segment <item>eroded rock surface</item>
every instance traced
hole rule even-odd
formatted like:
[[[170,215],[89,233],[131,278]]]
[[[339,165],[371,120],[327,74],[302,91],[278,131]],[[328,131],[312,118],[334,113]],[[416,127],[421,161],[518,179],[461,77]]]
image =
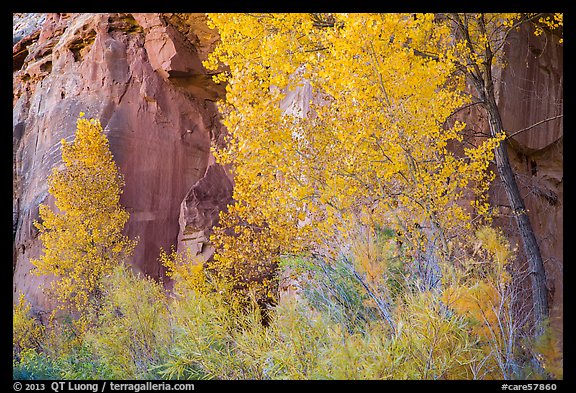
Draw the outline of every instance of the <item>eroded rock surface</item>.
[[[190,250],[193,255],[198,256],[204,261],[208,260],[213,254],[213,249],[209,242],[212,228],[218,224],[220,211],[226,206],[232,203],[233,184],[229,176],[221,165],[215,164],[209,167],[204,177],[194,184],[182,202],[180,210],[180,232],[178,238],[178,251]]]

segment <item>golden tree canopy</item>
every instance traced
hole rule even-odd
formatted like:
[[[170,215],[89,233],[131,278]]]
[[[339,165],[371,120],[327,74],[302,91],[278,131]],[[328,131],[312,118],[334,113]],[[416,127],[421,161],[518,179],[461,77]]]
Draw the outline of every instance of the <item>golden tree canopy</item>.
[[[133,251],[134,243],[121,233],[130,215],[120,204],[120,198],[124,181],[113,159],[106,136],[98,119],[85,119],[82,112],[79,117],[74,141],[70,143],[61,139],[63,168],[55,168],[49,178],[49,193],[54,196],[57,211],[44,204],[40,206],[41,222],[35,222],[36,227],[40,230],[40,238],[44,247],[44,254],[31,262],[36,266],[35,273],[39,275],[52,275],[56,277],[51,289],[61,306],[76,311],[83,311],[97,295],[100,278]]]

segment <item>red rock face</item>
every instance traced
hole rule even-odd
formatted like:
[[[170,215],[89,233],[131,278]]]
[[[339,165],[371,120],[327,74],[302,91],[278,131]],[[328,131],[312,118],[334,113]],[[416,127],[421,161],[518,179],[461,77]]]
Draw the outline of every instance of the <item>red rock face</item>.
[[[126,183],[121,201],[131,215],[125,231],[128,235],[140,239],[131,262],[140,270],[156,278],[165,274],[158,260],[160,248],[168,249],[178,241],[180,205],[193,185],[203,178],[211,160],[210,143],[221,135],[214,100],[223,93],[222,88],[214,85],[206,74],[193,44],[161,14],[48,14],[40,31],[33,32],[15,45],[14,100],[13,120],[14,158],[14,293],[23,292],[39,310],[51,307],[39,289],[45,278],[32,276],[30,259],[40,256],[41,247],[33,221],[38,218],[38,204],[53,203],[47,191],[46,180],[52,169],[61,164],[60,139],[73,140],[76,119],[81,111],[88,117],[99,118],[108,136],[112,152]]]

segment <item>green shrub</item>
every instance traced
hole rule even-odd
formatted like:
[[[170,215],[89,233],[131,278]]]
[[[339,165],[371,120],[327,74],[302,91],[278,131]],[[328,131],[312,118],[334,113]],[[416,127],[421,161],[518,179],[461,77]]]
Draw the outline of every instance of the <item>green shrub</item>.
[[[514,281],[507,272],[508,246],[495,231],[484,230],[478,234],[475,252],[450,270],[442,288],[423,290],[406,282],[409,276],[404,273],[406,262],[394,252],[390,233],[384,233],[371,245],[361,245],[334,260],[325,260],[319,255],[284,258],[279,268],[289,269],[300,278],[297,296],[283,299],[263,315],[257,294],[249,292],[241,302],[205,283],[203,269],[179,267],[173,271],[174,287],[168,296],[161,284],[136,274],[124,266],[119,266],[103,278],[99,304],[85,320],[92,321],[88,330],[79,330],[71,317],[51,318],[45,328],[37,324],[23,300],[15,309],[13,377],[25,379],[387,379],[505,379],[526,376],[533,378],[562,375],[562,360],[557,338],[550,335],[540,343],[525,343],[540,355],[542,367],[530,363],[534,355],[518,353],[517,324],[514,320],[511,285]],[[370,277],[370,269],[379,272],[380,277]],[[177,264],[192,263],[183,257]],[[382,312],[383,303],[388,314]]]
[[[171,319],[168,309],[168,301],[162,285],[147,277],[141,277],[124,265],[118,265],[105,279],[103,284],[102,305],[94,319],[97,323],[85,333],[84,339],[100,362],[105,365],[109,376],[114,379],[157,379],[156,367],[163,363],[167,356],[173,343]]]
[[[341,324],[350,332],[362,327],[366,322],[374,320],[378,318],[377,310],[370,305],[370,297],[363,289],[361,285],[354,276],[353,267],[347,259],[339,259],[332,264],[319,263],[311,258],[298,257],[284,260],[281,265],[285,268],[289,268],[300,274],[300,280],[301,294],[312,308],[325,315],[337,324]]]
[[[101,363],[89,345],[78,340],[72,336],[66,327],[56,325],[60,323],[52,321],[45,339],[39,349],[29,349],[22,352],[18,360],[13,359],[13,379],[20,379],[72,380],[97,379],[109,379],[113,376],[107,371],[106,365]]]
[[[178,285],[181,290],[171,304],[170,310],[174,321],[174,346],[169,360],[162,367],[163,378],[178,379],[258,379],[264,375],[259,358],[265,354],[267,349],[267,340],[260,310],[254,298],[250,312],[246,312],[245,304],[230,304],[230,298],[216,292],[200,292]]]
[[[44,354],[33,349],[29,349],[21,352],[18,359],[14,358],[13,361],[13,379],[26,380],[42,380],[59,379],[59,373],[55,368],[55,366],[51,360]]]

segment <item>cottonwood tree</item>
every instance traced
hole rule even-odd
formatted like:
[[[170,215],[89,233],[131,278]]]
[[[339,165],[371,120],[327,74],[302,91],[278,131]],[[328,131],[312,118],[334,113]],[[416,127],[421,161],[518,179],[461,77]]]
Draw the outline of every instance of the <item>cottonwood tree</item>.
[[[426,52],[450,47],[453,38],[449,26],[437,23],[432,14],[210,14],[214,26],[218,28],[222,40],[205,66],[215,69],[223,62],[230,70],[216,77],[228,83],[226,101],[220,105],[230,137],[226,148],[215,152],[219,162],[233,165],[235,178],[234,198],[237,202],[224,213],[212,239],[217,249],[214,262],[209,264],[236,288],[254,286],[266,297],[274,283],[274,273],[279,255],[313,252],[334,258],[346,249],[347,239],[359,219],[372,231],[388,227],[400,235],[413,278],[422,290],[442,290],[442,264],[453,261],[459,249],[456,244],[470,236],[473,225],[490,218],[485,193],[493,175],[486,169],[503,134],[497,133],[480,145],[456,154],[447,146],[461,143],[463,122],[446,123],[446,119],[458,108],[469,103],[470,97],[464,93],[464,76],[458,74],[453,57],[431,59],[415,54],[413,47]],[[300,111],[287,112],[281,109],[286,90],[298,89],[305,81],[310,83],[314,92],[310,102],[305,102]],[[391,322],[386,299],[382,298],[379,303],[384,318]],[[360,272],[357,277],[367,284],[367,276]]]
[[[550,28],[562,27],[562,14],[545,15],[541,14],[446,14],[441,17],[450,26],[456,41],[453,51],[448,51],[446,55],[452,58],[458,70],[464,74],[472,86],[477,99],[476,103],[487,112],[490,136],[494,137],[505,130],[510,133],[515,130],[506,130],[497,104],[495,89],[496,80],[494,69],[502,66],[501,57],[506,40],[511,31],[518,28],[524,23],[537,22],[536,34],[541,34],[543,26]],[[537,337],[543,333],[549,315],[548,294],[546,283],[546,275],[542,255],[512,168],[508,155],[506,140],[502,140],[495,148],[495,161],[499,176],[502,181],[522,243],[525,256],[529,266],[531,279],[535,334]]]
[[[359,216],[377,218],[371,225],[396,229],[415,263],[412,269],[422,288],[436,288],[442,285],[441,261],[455,262],[457,241],[466,242],[472,224],[490,219],[485,192],[494,175],[485,170],[493,157],[513,209],[531,271],[536,332],[538,336],[548,313],[544,269],[539,249],[507,156],[505,130],[496,104],[493,68],[501,66],[498,57],[511,30],[530,20],[540,20],[542,26],[557,27],[563,23],[560,13],[549,19],[537,14],[457,14],[443,15],[421,14],[289,14],[219,14],[209,15],[222,40],[205,66],[216,69],[220,61],[230,69],[216,77],[228,82],[226,103],[220,106],[231,137],[227,149],[216,152],[220,162],[234,165],[236,186],[234,197],[238,202],[223,215],[222,225],[213,238],[217,246],[216,263],[229,272],[243,273],[259,270],[258,282],[276,268],[274,255],[299,252],[313,244],[343,244],[347,225]],[[463,122],[447,122],[451,115],[465,107],[480,104],[487,110],[490,126],[489,135],[483,143],[458,154],[447,146],[462,146]],[[281,110],[285,92],[301,86],[306,80],[315,92],[311,103],[302,104],[299,112]],[[465,91],[464,80],[471,81],[477,101]]]
[[[101,286],[101,278],[132,252],[135,242],[127,238],[122,231],[129,217],[128,213],[119,203],[124,183],[122,174],[118,170],[99,120],[84,118],[82,112],[77,121],[77,126],[74,142],[68,143],[64,138],[61,142],[63,167],[54,169],[48,180],[50,194],[54,197],[56,209],[51,209],[48,205],[40,204],[40,222],[34,222],[40,233],[40,239],[43,245],[43,254],[32,262],[35,267],[34,273],[38,275],[49,275],[55,278],[48,290],[50,295],[58,301],[59,307],[77,316],[81,316],[90,308],[98,304]]]

